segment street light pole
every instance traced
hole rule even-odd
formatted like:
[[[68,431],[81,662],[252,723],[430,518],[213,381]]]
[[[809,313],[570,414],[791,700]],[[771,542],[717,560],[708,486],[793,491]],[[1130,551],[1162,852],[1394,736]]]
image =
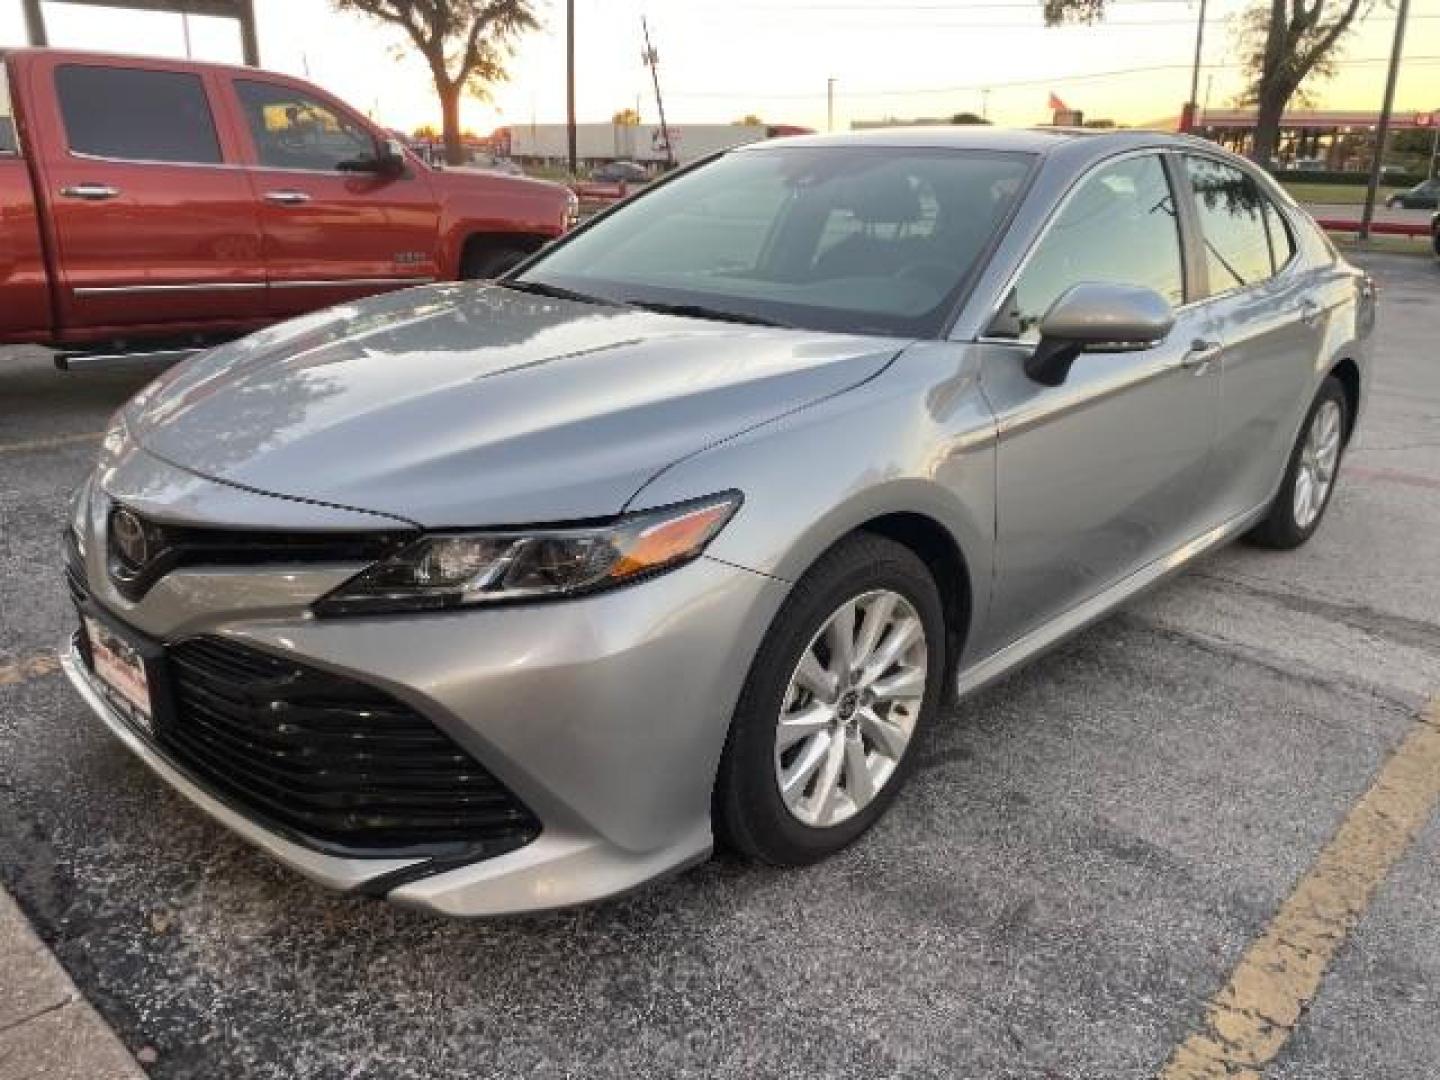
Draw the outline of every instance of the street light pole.
[[[827,131],[833,132],[834,128],[834,92],[836,81],[834,77],[827,78]]]
[[[1369,239],[1381,175],[1384,153],[1388,135],[1400,60],[1402,55],[1405,31],[1409,7],[1409,0],[1399,0],[1393,46],[1385,88],[1383,103],[1375,135],[1375,143],[1367,189],[1366,200],[1357,236],[1362,242]]]

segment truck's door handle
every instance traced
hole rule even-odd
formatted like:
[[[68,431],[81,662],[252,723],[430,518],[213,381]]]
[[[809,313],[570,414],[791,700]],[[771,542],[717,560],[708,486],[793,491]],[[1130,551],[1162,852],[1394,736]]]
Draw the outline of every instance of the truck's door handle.
[[[279,190],[265,193],[264,197],[266,201],[281,205],[299,205],[307,203],[311,200],[310,196],[304,192],[293,190]]]
[[[1321,313],[1321,307],[1315,300],[1307,299],[1299,304],[1299,318],[1301,323],[1306,326],[1313,326],[1319,320]]]
[[[60,193],[63,197],[91,201],[103,201],[115,198],[121,194],[119,189],[109,185],[94,183],[82,183],[62,188]]]
[[[1195,339],[1186,353],[1182,356],[1179,365],[1182,369],[1189,370],[1198,375],[1206,374],[1211,364],[1222,354],[1223,346],[1220,342],[1202,339]]]

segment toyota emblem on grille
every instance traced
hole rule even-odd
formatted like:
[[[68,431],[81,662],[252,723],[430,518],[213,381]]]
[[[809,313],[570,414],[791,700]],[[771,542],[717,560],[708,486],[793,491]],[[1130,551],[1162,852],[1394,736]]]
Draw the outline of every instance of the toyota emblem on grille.
[[[144,566],[150,555],[146,529],[141,519],[128,509],[118,508],[112,516],[110,523],[111,547],[121,563],[128,569],[136,570]]]

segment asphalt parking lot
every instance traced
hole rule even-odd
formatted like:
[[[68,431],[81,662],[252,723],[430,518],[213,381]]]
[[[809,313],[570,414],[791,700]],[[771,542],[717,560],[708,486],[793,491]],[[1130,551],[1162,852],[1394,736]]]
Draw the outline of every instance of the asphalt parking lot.
[[[145,380],[140,374],[61,376],[37,353],[0,356],[0,876],[85,993],[156,1077],[303,1078],[869,1076],[1095,1078],[1154,1076],[1205,1023],[1207,1010],[1440,691],[1440,266],[1422,258],[1368,257],[1383,290],[1378,373],[1326,525],[1309,547],[1288,555],[1233,547],[957,710],[929,742],[915,780],[880,827],[841,857],[802,873],[757,868],[723,857],[620,902],[545,917],[489,922],[449,922],[323,891],[264,859],[174,796],[99,727],[46,657],[71,624],[55,552],[68,493],[87,468],[106,415]],[[1427,808],[1424,826],[1381,881],[1347,939],[1343,916],[1329,925],[1339,953],[1297,1023],[1269,1017],[1285,1037],[1267,1077],[1410,1079],[1440,1077],[1440,940],[1433,917],[1440,890],[1440,823]]]

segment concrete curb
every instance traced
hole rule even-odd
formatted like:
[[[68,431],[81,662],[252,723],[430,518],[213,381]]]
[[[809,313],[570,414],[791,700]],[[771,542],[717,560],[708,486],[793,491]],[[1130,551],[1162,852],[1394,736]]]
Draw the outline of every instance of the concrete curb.
[[[86,1002],[66,972],[33,931],[23,913],[5,891],[0,888],[0,1080],[145,1080],[145,1073],[98,1013]]]

